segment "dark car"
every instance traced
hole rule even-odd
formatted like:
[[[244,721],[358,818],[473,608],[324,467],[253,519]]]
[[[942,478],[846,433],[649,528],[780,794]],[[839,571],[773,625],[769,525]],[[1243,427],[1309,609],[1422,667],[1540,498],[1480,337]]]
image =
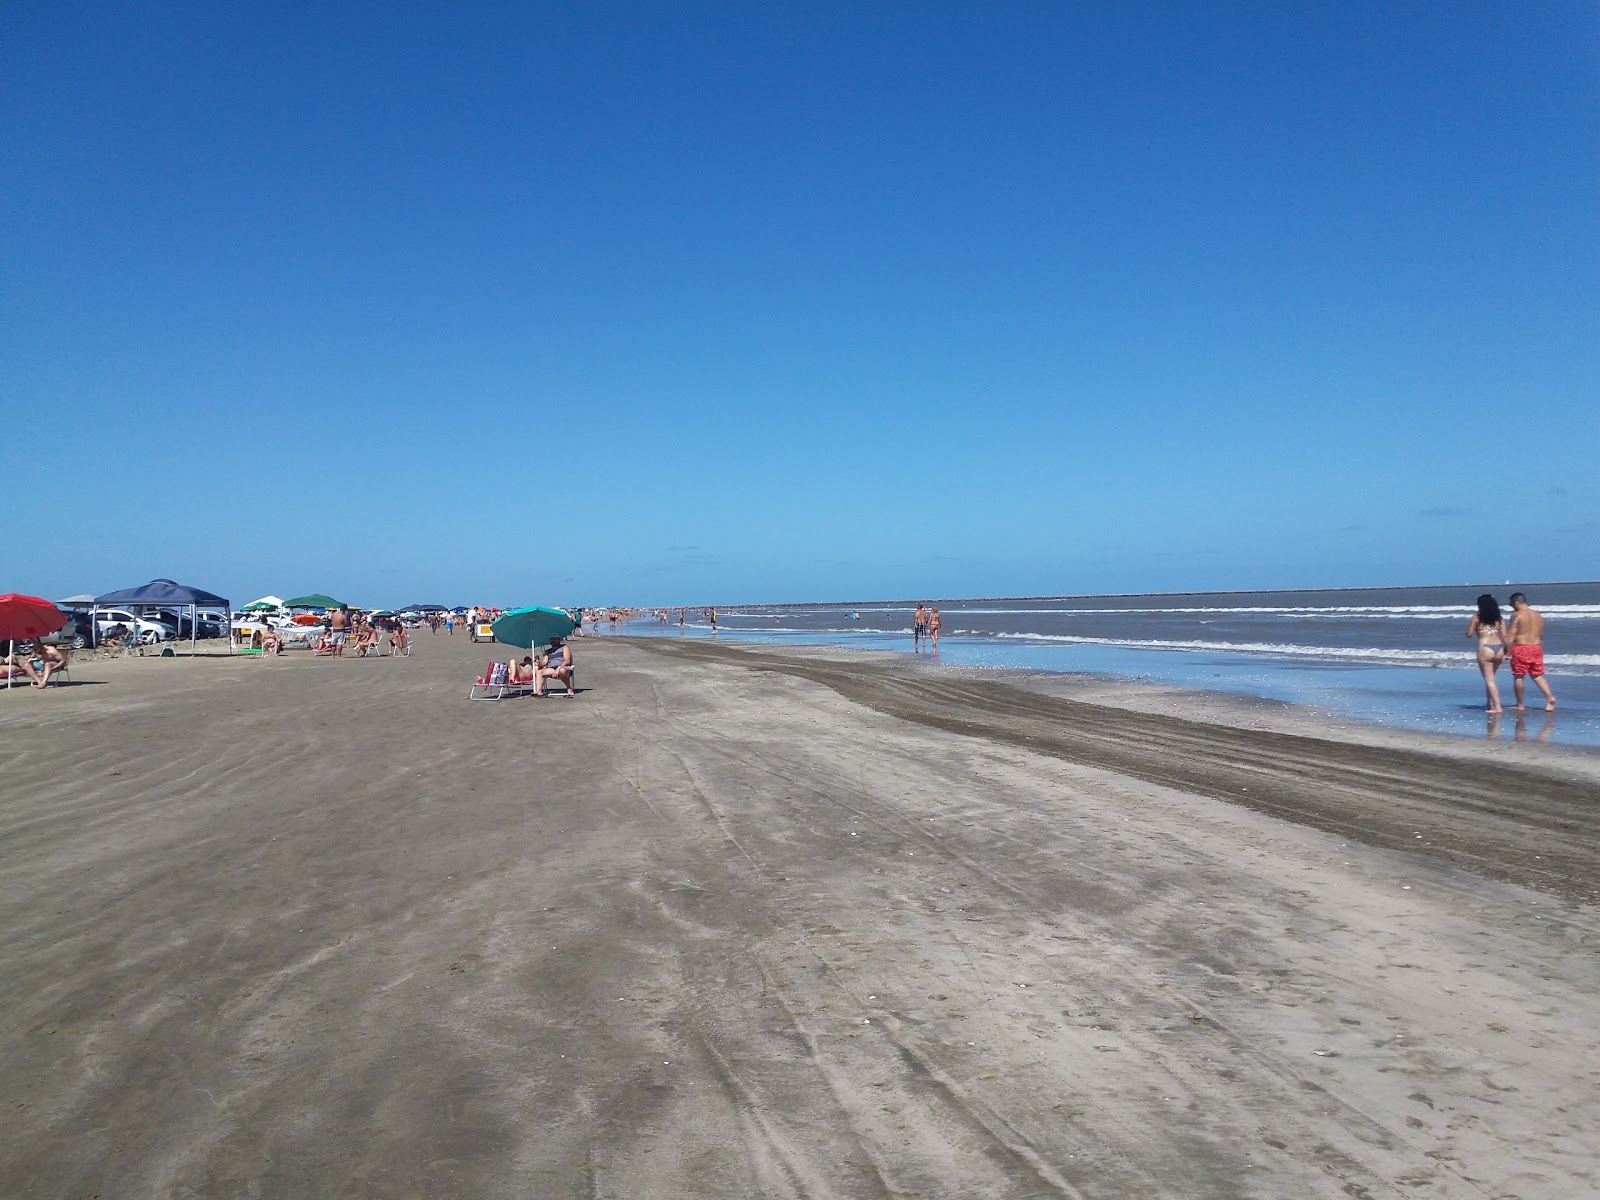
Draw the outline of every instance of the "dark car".
[[[92,636],[89,614],[81,612],[68,612],[69,620],[61,630],[45,636],[39,640],[51,645],[68,646],[73,649],[83,649],[91,644]]]
[[[188,639],[191,635],[191,629],[195,622],[191,619],[188,608],[164,609],[157,612],[147,612],[145,615],[165,622],[175,627],[178,639]],[[198,616],[198,626],[195,636],[202,639],[227,637],[227,630],[215,613],[201,611]]]

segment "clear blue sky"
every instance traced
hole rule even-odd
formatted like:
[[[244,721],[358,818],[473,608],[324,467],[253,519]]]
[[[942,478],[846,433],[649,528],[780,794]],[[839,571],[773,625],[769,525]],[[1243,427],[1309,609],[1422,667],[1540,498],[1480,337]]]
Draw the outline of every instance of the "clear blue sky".
[[[0,536],[1,591],[98,592],[166,575],[238,597],[319,590],[371,604],[418,601],[639,603],[1374,584],[1600,577],[1600,10],[1590,3],[826,4],[783,4],[6,5],[0,13],[0,396],[12,449]]]

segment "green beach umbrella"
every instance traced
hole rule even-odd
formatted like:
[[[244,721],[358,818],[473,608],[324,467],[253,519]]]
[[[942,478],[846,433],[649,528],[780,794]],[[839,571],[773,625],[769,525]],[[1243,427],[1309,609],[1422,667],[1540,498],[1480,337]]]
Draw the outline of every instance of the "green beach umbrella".
[[[250,604],[244,607],[241,611],[250,612],[276,609],[279,605],[262,600]]]
[[[295,608],[314,608],[335,609],[341,607],[341,602],[323,594],[311,594],[297,597],[284,601],[284,607]]]
[[[552,637],[565,637],[576,627],[569,613],[557,608],[531,606],[508,611],[493,623],[492,630],[496,642],[530,649],[546,642]]]
[[[369,615],[376,617],[391,617],[395,615],[394,611],[381,609],[379,610],[373,610]]]

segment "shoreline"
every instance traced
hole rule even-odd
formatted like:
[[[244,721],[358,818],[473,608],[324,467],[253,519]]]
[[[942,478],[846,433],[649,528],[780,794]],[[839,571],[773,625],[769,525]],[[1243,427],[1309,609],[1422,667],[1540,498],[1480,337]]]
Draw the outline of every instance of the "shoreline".
[[[1208,708],[1222,710],[1224,696],[1265,711],[1281,705],[1314,713],[1325,722],[1360,729],[1510,745],[1519,742],[1591,753],[1600,749],[1600,679],[1584,675],[1555,675],[1561,723],[1546,719],[1537,689],[1530,689],[1535,706],[1518,713],[1511,707],[1511,679],[1500,680],[1507,709],[1496,720],[1468,699],[1483,688],[1471,663],[1415,665],[1254,659],[1221,651],[1135,648],[1091,641],[1065,646],[946,636],[942,662],[900,647],[911,636],[870,631],[838,638],[825,631],[731,627],[714,636],[705,626],[650,628],[589,636],[747,645],[777,653],[835,652],[907,667],[980,672],[987,678],[1031,678],[1042,691],[1085,684],[1098,692],[1123,694],[1125,704],[1142,689],[1152,689],[1183,705],[1185,696],[1209,696]],[[1452,673],[1451,688],[1441,692],[1439,671]]]
[[[1501,880],[1589,904],[1600,903],[1600,831],[1592,829],[1593,798],[1600,783],[1600,756],[1567,748],[1482,746],[1445,736],[1377,729],[1364,735],[1287,704],[1266,717],[1256,708],[1219,707],[1187,698],[1177,714],[1167,711],[1171,698],[1128,687],[1107,690],[1095,701],[1060,696],[1036,675],[1017,681],[970,668],[898,665],[739,644],[640,638],[634,644],[665,656],[784,672],[828,687],[846,698],[900,719],[1051,755],[1244,807],[1384,849],[1416,851],[1420,827],[1431,829],[1424,843],[1429,856]]]

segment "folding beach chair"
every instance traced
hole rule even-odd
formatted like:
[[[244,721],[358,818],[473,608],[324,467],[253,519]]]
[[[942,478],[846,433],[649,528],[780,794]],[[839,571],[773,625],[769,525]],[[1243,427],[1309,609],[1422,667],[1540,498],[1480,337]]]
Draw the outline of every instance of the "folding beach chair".
[[[495,661],[488,664],[483,675],[474,680],[467,697],[471,700],[499,700],[512,696],[528,694],[534,689],[533,681],[515,681],[510,678],[508,664],[503,661]]]
[[[70,668],[72,653],[70,647],[64,645],[60,647],[63,657],[63,661],[51,671],[50,680],[51,684],[64,680],[70,680]]]

